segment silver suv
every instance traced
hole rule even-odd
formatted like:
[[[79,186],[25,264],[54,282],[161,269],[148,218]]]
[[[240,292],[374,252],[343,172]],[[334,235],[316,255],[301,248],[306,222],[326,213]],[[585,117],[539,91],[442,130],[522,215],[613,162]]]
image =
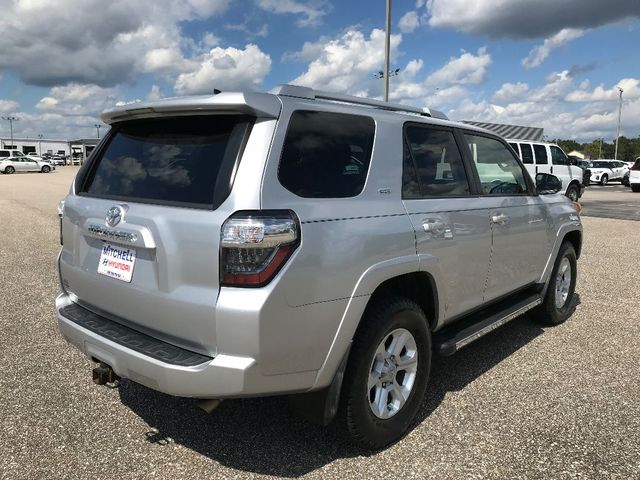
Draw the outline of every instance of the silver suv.
[[[424,399],[433,354],[448,355],[530,309],[537,320],[558,325],[571,315],[582,229],[577,205],[557,193],[562,184],[552,175],[539,174],[537,186],[504,140],[479,128],[448,121],[438,112],[282,85],[275,93],[223,93],[124,106],[101,116],[113,128],[79,172],[60,210],[62,248],[58,259],[61,291],[55,301],[61,334],[96,363],[93,380],[100,385],[123,377],[171,395],[195,398],[208,412],[225,398],[291,393],[291,404],[307,418],[327,425],[341,408],[350,434],[360,444],[376,450],[403,436]]]

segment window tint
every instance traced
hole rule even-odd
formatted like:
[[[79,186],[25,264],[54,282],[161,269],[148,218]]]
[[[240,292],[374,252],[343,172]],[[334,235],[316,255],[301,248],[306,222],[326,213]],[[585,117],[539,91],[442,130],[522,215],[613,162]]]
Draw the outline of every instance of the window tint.
[[[453,132],[435,129],[421,126],[412,125],[406,127],[405,132],[404,167],[403,172],[403,198],[410,198],[436,196],[457,196],[469,194],[469,187],[461,156],[454,138]]]
[[[504,144],[494,139],[465,133],[465,138],[469,146],[471,154],[477,169],[483,192],[487,194],[499,195],[520,194],[527,193],[528,189],[523,170],[521,166],[517,160]]]
[[[236,115],[218,115],[152,119],[128,121],[115,126],[106,147],[92,163],[90,172],[82,191],[95,196],[117,199],[127,199],[149,203],[173,204],[201,208],[217,208],[229,194],[234,167],[244,138],[251,124],[250,118]]]
[[[518,156],[520,157],[520,152],[518,146],[518,144],[516,143],[509,142],[509,144],[513,149]]]
[[[548,164],[548,156],[545,145],[534,144],[533,147],[535,154],[535,160],[536,164],[540,165],[541,164]]]
[[[0,150],[0,158],[6,158],[10,156],[10,152],[6,150]]]
[[[524,164],[533,164],[533,153],[532,148],[530,144],[523,144],[525,143],[521,144],[520,145],[522,153],[522,157],[521,157]]]
[[[282,185],[296,195],[308,198],[343,198],[356,196],[362,191],[367,177],[375,132],[375,122],[369,117],[326,112],[308,111],[297,111],[292,114],[284,143],[279,169],[279,178]]]
[[[567,157],[562,150],[558,147],[554,146],[550,146],[551,153],[552,159],[552,163],[556,165],[568,165],[569,161]]]

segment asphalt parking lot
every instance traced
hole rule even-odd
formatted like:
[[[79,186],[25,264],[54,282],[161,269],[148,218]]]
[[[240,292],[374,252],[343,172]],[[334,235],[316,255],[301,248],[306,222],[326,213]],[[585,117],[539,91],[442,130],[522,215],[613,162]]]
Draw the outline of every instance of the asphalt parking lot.
[[[579,269],[575,314],[562,326],[542,329],[526,317],[519,318],[447,359],[436,359],[428,393],[415,427],[400,443],[374,455],[349,446],[336,428],[320,429],[291,416],[283,398],[251,399],[225,402],[210,416],[196,409],[191,401],[169,397],[124,380],[116,390],[92,385],[91,364],[58,335],[52,301],[58,287],[54,263],[59,247],[56,205],[66,192],[77,167],[63,167],[51,174],[0,175],[0,479],[72,478],[255,478],[264,476],[330,478],[543,479],[640,479],[640,270],[634,267],[640,247],[640,222],[598,217],[607,213],[606,202],[617,202],[636,212],[640,211],[640,196],[623,187],[591,187],[583,198],[585,241]]]

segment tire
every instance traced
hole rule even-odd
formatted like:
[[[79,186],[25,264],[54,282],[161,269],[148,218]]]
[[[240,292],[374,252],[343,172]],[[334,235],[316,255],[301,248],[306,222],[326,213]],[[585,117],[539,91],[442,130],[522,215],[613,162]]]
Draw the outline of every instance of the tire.
[[[48,166],[46,165],[42,167],[41,172],[44,173],[49,173],[51,170],[52,169]]]
[[[577,275],[577,269],[576,254],[573,246],[568,242],[563,242],[557,256],[543,303],[533,311],[536,320],[543,324],[553,326],[563,323],[574,311],[572,299],[574,295]],[[570,278],[566,283],[566,276],[567,270],[570,274]]]
[[[609,175],[605,174],[601,177],[600,183],[599,181],[600,185],[604,185],[603,186],[608,184],[608,176]]]
[[[631,184],[632,193],[633,192],[637,193],[640,192],[640,184]]]
[[[402,297],[392,296],[368,306],[353,342],[343,384],[341,415],[346,421],[347,430],[355,443],[370,450],[378,450],[400,439],[406,432],[422,404],[431,366],[431,338],[428,322],[422,309],[414,302]],[[401,388],[405,389],[405,394],[401,395]],[[394,352],[398,357],[389,355]],[[416,363],[411,362],[416,357]]]
[[[629,187],[630,185],[629,176],[624,176],[621,182],[623,186]]]
[[[7,166],[4,171],[5,174],[13,174],[15,172],[15,168],[11,166]]]
[[[567,189],[566,193],[565,194],[571,201],[576,202],[578,201],[580,193],[579,188],[575,185],[570,185]]]

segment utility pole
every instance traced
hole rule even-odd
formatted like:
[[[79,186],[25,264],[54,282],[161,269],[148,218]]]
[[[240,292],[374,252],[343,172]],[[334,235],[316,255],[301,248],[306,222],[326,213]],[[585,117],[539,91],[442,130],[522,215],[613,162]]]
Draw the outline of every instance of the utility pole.
[[[42,156],[41,147],[41,140],[43,137],[43,135],[42,134],[38,134],[39,144],[39,148],[38,155],[41,156]]]
[[[11,149],[14,149],[13,134],[13,130],[12,126],[14,121],[18,121],[19,120],[17,117],[13,116],[9,116],[5,117],[3,115],[2,119],[9,121],[10,125],[10,132],[11,142]]]
[[[617,160],[618,149],[618,145],[620,134],[621,118],[622,102],[622,98],[623,90],[622,88],[618,86],[619,94],[619,107],[618,122],[616,140],[614,158],[614,160]]]
[[[96,129],[97,134],[97,138],[100,139],[100,136],[99,129],[103,126],[99,124],[94,124],[94,126]]]
[[[601,159],[602,157],[602,148],[603,138],[600,138],[600,143],[599,154],[598,159]]]
[[[385,46],[385,54],[384,77],[384,101],[388,101],[389,95],[389,72],[390,58],[389,60],[390,52],[390,41],[391,19],[391,0],[386,0],[386,23]]]

